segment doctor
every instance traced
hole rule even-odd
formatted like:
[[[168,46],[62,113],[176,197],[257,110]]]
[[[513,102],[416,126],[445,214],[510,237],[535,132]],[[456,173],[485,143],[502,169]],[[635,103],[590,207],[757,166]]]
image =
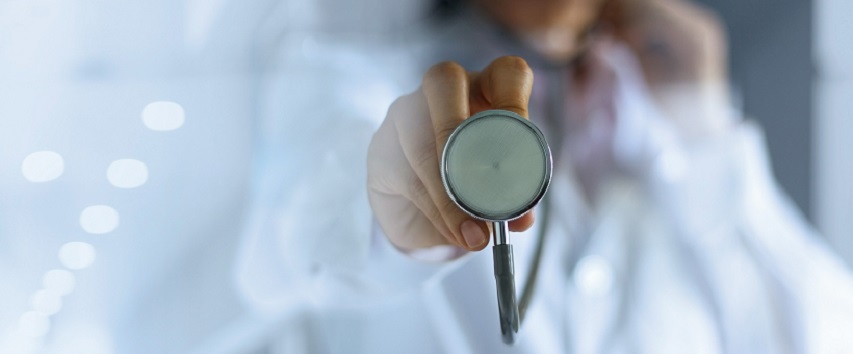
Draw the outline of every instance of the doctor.
[[[319,142],[292,135],[288,151],[314,151],[304,160],[318,164],[312,176],[299,177],[284,159],[288,186],[256,213],[248,231],[239,281],[246,299],[260,312],[284,318],[284,327],[269,338],[281,352],[534,353],[570,352],[727,353],[847,352],[853,350],[853,341],[845,329],[853,328],[853,284],[845,266],[825,247],[772,179],[759,127],[740,119],[728,100],[724,48],[720,27],[711,13],[681,0],[480,1],[463,4],[434,27],[432,44],[416,57],[431,62],[418,89],[395,100],[367,146],[362,123],[336,115],[350,135],[334,135]],[[506,109],[535,121],[549,138],[554,154],[554,176],[547,203],[509,224],[515,235],[517,287],[526,294],[527,311],[516,346],[508,347],[500,341],[491,258],[485,224],[470,217],[449,200],[441,183],[438,158],[448,136],[465,118],[485,109]],[[353,159],[366,148],[367,199],[351,187],[365,167]],[[336,186],[326,198],[322,186]]]

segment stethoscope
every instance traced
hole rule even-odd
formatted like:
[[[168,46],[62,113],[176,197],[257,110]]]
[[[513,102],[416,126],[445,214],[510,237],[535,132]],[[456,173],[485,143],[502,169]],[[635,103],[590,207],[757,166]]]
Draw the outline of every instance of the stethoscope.
[[[540,229],[530,275],[523,290],[520,307],[516,297],[513,254],[508,227],[509,221],[519,218],[543,200],[551,180],[553,163],[550,148],[542,132],[530,121],[513,112],[504,110],[486,110],[478,113],[463,121],[449,137],[442,154],[441,163],[442,180],[449,196],[460,208],[472,216],[489,223],[493,242],[493,254],[500,325],[503,343],[513,344],[533,288],[544,241],[544,227]]]
[[[441,173],[445,188],[451,199],[463,210],[474,217],[490,223],[493,242],[493,253],[500,325],[503,342],[510,345],[516,342],[519,325],[523,321],[536,285],[549,222],[549,198],[545,197],[552,175],[553,162],[550,147],[541,130],[530,121],[510,111],[500,110],[486,110],[478,113],[463,121],[449,137],[442,154]],[[553,134],[549,138],[562,147],[562,127],[558,118],[565,116],[563,101],[567,95],[566,68],[575,66],[589,50],[597,27],[593,26],[581,33],[580,51],[562,63],[551,62],[523,45],[509,32],[501,28],[496,29],[501,40],[514,46],[514,51],[536,66],[551,71],[546,79],[549,96],[544,114]],[[520,297],[517,302],[514,276],[513,251],[509,241],[508,222],[517,218],[537,205],[542,204],[536,218],[539,225],[533,256]],[[529,162],[517,155],[501,155],[517,149],[527,151]],[[522,175],[516,180],[504,177],[512,175],[511,170]],[[520,185],[526,186],[525,191],[514,194],[515,190]],[[481,20],[480,26],[490,23],[474,16],[474,20]]]

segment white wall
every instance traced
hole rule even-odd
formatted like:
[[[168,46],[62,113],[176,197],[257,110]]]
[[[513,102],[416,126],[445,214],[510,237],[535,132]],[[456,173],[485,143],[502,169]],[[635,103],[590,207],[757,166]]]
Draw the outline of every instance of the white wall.
[[[814,133],[814,157],[813,202],[817,226],[849,263],[853,265],[853,37],[853,3],[849,0],[819,0],[815,3],[815,61],[817,72],[815,78],[816,109],[813,129]]]

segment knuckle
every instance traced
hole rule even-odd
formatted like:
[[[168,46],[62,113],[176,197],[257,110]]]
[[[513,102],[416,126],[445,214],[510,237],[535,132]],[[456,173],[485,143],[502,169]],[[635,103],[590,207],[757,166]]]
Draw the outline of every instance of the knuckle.
[[[463,221],[469,218],[467,214],[463,211],[448,197],[444,198],[437,204],[447,228],[448,239],[453,241],[459,245],[464,245],[461,234],[460,227]]]
[[[438,158],[434,139],[427,139],[427,142],[420,146],[414,158],[413,165],[417,170],[423,171],[427,171],[438,167]]]
[[[451,61],[444,61],[433,66],[425,73],[423,80],[424,85],[426,86],[437,81],[450,79],[465,78],[467,74],[464,68],[458,63]]]
[[[423,201],[429,199],[428,191],[424,183],[419,179],[417,175],[413,174],[411,175],[407,184],[408,188],[408,197],[413,201]]]
[[[366,160],[368,173],[374,173],[382,170],[388,167],[389,164],[393,164],[393,152],[391,151],[394,147],[393,140],[396,139],[394,133],[389,130],[394,128],[386,122],[382,124],[378,130],[372,136],[367,149],[367,156]]]
[[[523,58],[516,56],[504,56],[496,59],[493,63],[496,67],[503,69],[509,69],[527,73],[532,74],[532,70],[528,64]]]
[[[399,186],[405,175],[405,170],[399,167],[400,159],[394,156],[402,153],[394,150],[399,148],[377,141],[384,140],[388,140],[388,136],[379,137],[380,133],[378,131],[369,145],[366,166],[367,182],[369,190],[374,190],[389,194],[401,194]]]
[[[451,201],[446,207],[447,213],[445,216],[445,220],[448,228],[448,232],[452,238],[454,238],[461,246],[465,247],[464,237],[461,232],[461,224],[470,217]]]
[[[382,130],[375,132],[368,146],[367,157],[366,162],[368,175],[370,175],[381,169],[383,163],[386,159],[382,156],[383,154],[383,149],[379,146],[381,145],[379,141],[384,138],[380,135],[382,135]]]
[[[381,168],[381,159],[373,142],[372,141],[368,149],[368,157],[366,160],[366,169],[368,178],[374,176]]]
[[[397,194],[393,187],[393,183],[390,176],[386,175],[376,174],[369,174],[367,180],[367,188],[369,193],[373,193],[373,192],[385,194],[393,195]]]
[[[448,196],[441,202],[440,207],[447,220],[452,226],[457,227],[463,221],[468,218],[466,213],[459,208]]]
[[[432,207],[434,208],[425,208],[428,210],[423,211],[425,216],[434,223],[438,225],[442,225],[443,221],[441,214],[438,208]]]
[[[402,112],[404,104],[404,100],[405,100],[404,96],[401,96],[394,100],[389,107],[386,115],[386,119],[388,119],[397,116]]]
[[[412,104],[413,99],[412,99],[411,95],[408,95],[399,97],[393,101],[388,110],[386,117],[386,119],[393,119],[397,117],[405,116],[406,112],[410,111]]]
[[[441,239],[452,239],[453,235],[449,230],[441,212],[432,199],[425,199],[418,201],[412,201],[419,211],[419,213],[429,221],[434,231],[439,234]],[[414,192],[419,193],[427,194],[425,187],[422,192]]]
[[[449,121],[447,124],[443,124],[435,127],[435,131],[436,137],[442,141],[446,141],[449,136],[455,131],[459,124],[456,122],[451,123]],[[440,147],[443,149],[445,146]]]
[[[453,234],[449,231],[448,227],[444,221],[440,212],[437,208],[433,207],[423,212],[426,217],[433,223],[435,230],[443,239],[450,240],[454,240]]]

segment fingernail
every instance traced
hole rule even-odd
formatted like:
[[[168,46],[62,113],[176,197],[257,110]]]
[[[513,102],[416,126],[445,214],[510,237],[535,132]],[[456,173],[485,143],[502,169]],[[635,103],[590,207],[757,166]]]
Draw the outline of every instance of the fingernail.
[[[461,226],[461,231],[466,243],[470,248],[474,248],[478,247],[487,242],[486,234],[484,232],[477,224],[474,220],[466,220]]]

